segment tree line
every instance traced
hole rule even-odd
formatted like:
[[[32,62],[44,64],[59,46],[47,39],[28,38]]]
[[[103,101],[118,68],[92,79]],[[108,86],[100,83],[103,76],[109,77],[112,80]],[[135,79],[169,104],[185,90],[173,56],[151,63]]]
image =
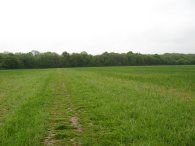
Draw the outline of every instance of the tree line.
[[[134,53],[130,51],[126,53],[116,53],[110,52],[112,53],[105,52],[100,55],[93,55],[89,54],[86,52],[76,53],[72,53],[64,52],[60,55],[56,53],[52,52],[49,52],[41,53],[35,50],[28,53],[10,53],[6,52],[4,53],[0,53],[0,69],[19,69],[42,68],[51,68],[74,67],[84,67],[111,66],[118,66],[141,65],[190,65],[195,64],[195,54],[186,54],[170,53],[166,53],[161,55],[157,54],[146,54]]]

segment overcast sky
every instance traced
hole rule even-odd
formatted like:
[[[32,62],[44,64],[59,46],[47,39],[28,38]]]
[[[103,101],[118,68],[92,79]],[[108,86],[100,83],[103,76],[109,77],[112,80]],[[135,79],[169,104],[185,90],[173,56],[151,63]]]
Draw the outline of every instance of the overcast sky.
[[[11,52],[29,52],[32,50],[39,50],[40,52],[51,51],[62,53],[63,51],[76,52],[86,51],[91,54],[99,54],[106,51],[109,52],[126,52],[131,51],[149,54],[150,53],[163,53],[167,52],[184,53],[195,53],[195,0],[0,0],[0,52],[8,51]]]

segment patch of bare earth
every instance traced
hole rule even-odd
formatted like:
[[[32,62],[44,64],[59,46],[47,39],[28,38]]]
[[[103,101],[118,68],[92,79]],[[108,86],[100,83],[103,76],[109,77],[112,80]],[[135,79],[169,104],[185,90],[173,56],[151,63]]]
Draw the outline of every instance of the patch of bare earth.
[[[78,117],[74,116],[70,118],[70,122],[73,127],[74,127],[76,131],[81,132],[82,132],[81,126],[80,126]]]
[[[79,118],[75,116],[73,116],[70,118],[70,122],[73,127],[74,127],[75,131],[81,133],[82,131],[82,130],[81,126],[79,122]],[[79,141],[74,138],[73,138],[69,140],[71,141],[69,142],[71,142],[73,146],[80,146],[81,144]]]
[[[8,113],[9,109],[10,108],[2,108],[4,107],[0,108],[0,122],[2,117],[3,118],[6,113]]]
[[[53,146],[55,142],[54,141],[54,135],[52,131],[50,130],[48,133],[48,135],[45,140],[44,143],[45,146]]]

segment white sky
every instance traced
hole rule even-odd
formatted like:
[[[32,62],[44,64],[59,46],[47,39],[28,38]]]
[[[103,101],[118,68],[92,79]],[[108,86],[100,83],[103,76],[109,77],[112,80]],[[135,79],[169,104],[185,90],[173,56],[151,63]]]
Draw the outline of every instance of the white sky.
[[[29,52],[32,50],[39,50],[40,52],[51,51],[62,53],[63,51],[76,52],[86,51],[91,54],[99,54],[106,51],[111,52],[126,52],[130,51],[144,53],[163,53],[167,52],[186,53],[195,53],[195,0],[0,0],[0,52],[8,51],[13,52]]]

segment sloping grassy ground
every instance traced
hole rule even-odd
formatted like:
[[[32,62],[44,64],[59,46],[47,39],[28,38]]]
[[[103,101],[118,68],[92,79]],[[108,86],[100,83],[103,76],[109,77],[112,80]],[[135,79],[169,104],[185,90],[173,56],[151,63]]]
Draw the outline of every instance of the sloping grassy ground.
[[[74,145],[149,145],[195,145],[195,66],[149,66],[141,67],[112,67],[90,68],[55,69],[33,70],[14,70],[0,71],[0,145],[14,146],[25,145],[45,145],[49,144]],[[81,130],[80,131],[71,124],[71,117],[77,117]],[[49,139],[47,144],[44,143],[45,139]]]

